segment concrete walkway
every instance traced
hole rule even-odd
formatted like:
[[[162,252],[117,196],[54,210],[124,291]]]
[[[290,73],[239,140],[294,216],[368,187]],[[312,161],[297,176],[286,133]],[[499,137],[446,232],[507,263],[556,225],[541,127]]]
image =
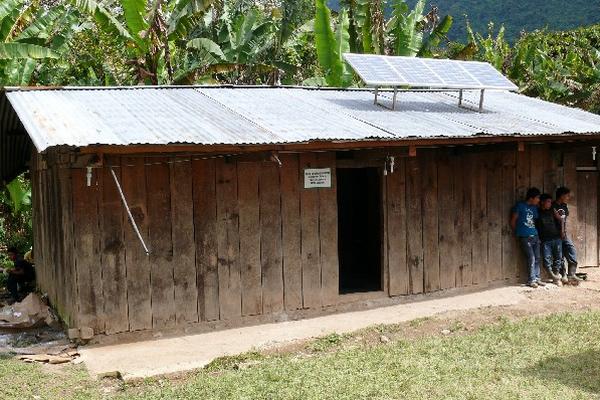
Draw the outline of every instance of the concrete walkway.
[[[364,311],[338,314],[304,320],[254,326],[194,335],[117,345],[88,347],[80,347],[80,353],[90,373],[94,376],[119,371],[125,380],[186,371],[201,368],[216,358],[229,355],[235,355],[259,348],[274,347],[283,343],[336,333],[347,333],[378,324],[390,324],[403,322],[418,318],[431,316],[446,311],[464,310],[490,306],[514,305],[525,299],[524,287],[510,286],[474,293],[392,306]]]

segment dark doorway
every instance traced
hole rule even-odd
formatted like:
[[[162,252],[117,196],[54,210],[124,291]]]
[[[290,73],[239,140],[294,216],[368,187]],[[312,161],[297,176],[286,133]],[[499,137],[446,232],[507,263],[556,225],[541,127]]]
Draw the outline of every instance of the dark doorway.
[[[375,291],[382,290],[381,255],[382,240],[381,185],[380,172],[378,168],[337,168],[338,226],[338,245],[340,269],[339,274],[339,284],[340,294]]]

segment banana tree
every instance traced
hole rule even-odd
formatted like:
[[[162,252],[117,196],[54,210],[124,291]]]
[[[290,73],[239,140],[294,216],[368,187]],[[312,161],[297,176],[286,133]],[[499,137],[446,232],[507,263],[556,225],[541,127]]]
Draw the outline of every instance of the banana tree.
[[[233,10],[225,6],[223,12],[215,21],[209,17],[205,22],[204,29],[199,30],[186,44],[186,48],[191,51],[186,59],[185,66],[177,77],[178,82],[193,82],[199,77],[215,77],[219,81],[225,81],[235,84],[242,84],[260,81],[259,77],[271,75],[278,67],[276,61],[271,58],[276,41],[276,27],[273,21],[256,8],[252,8],[248,10]]]
[[[388,31],[392,40],[393,54],[400,56],[407,56],[414,57],[418,54],[423,42],[423,31],[420,27],[422,24],[424,16],[423,15],[425,4],[425,0],[418,0],[412,12],[404,0],[394,1],[392,17],[388,23]]]
[[[50,8],[40,7],[38,3],[24,0],[6,0],[0,4],[0,83],[4,85],[28,85],[32,83],[32,76],[36,68],[42,60],[57,58],[64,49],[65,35],[73,21],[73,14],[61,6]]]
[[[331,13],[324,0],[316,0],[316,11],[314,27],[317,52],[319,63],[323,71],[325,80],[329,86],[346,87],[352,84],[353,76],[349,68],[343,59],[343,54],[350,51],[350,47],[349,40],[350,36],[348,32],[349,20],[347,11],[343,8],[339,14],[338,21],[335,31],[332,26]]]
[[[119,0],[114,2],[90,0],[71,0],[74,5],[82,12],[92,17],[100,29],[117,35],[130,51],[128,63],[132,68],[138,82],[156,84],[164,82],[172,82],[174,74],[172,66],[172,51],[175,42],[183,38],[185,34],[211,5],[213,0],[154,0],[150,3],[146,0]]]

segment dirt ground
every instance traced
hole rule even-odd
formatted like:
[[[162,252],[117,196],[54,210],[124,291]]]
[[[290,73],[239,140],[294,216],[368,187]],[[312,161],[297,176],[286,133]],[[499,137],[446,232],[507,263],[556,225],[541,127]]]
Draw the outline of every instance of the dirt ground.
[[[344,346],[350,346],[361,345],[365,346],[376,345],[384,341],[409,340],[428,336],[445,335],[464,335],[483,326],[509,321],[517,321],[528,317],[541,316],[565,312],[579,312],[591,310],[600,310],[600,268],[587,268],[580,271],[587,273],[587,280],[581,282],[579,286],[567,285],[560,288],[553,284],[549,283],[544,287],[534,289],[523,286],[525,300],[513,305],[483,307],[475,309],[443,312],[431,317],[420,318],[399,324],[379,325],[359,331],[346,337],[344,341]],[[313,340],[305,340],[282,345],[268,349],[263,349],[260,353],[269,354],[300,353],[311,353],[314,349]]]
[[[315,339],[315,338],[282,342],[256,348],[252,353],[267,355],[293,353],[301,357],[357,346],[375,346],[383,342],[404,341],[428,336],[445,335],[464,335],[486,325],[518,320],[529,317],[565,312],[577,312],[591,310],[600,310],[600,268],[582,270],[588,274],[588,279],[577,286],[565,286],[560,288],[552,284],[535,289],[524,287],[518,288],[521,300],[506,306],[490,306],[458,311],[447,311],[395,324],[384,324],[371,326],[351,333],[331,334]],[[45,335],[48,333],[36,331],[18,335],[1,332],[2,346],[5,350],[22,354],[32,352],[47,351],[48,347],[65,346],[67,342],[65,336]],[[233,363],[242,368],[252,365],[254,361],[246,357],[228,356],[211,362],[208,366]],[[60,374],[65,365],[46,365],[44,370]],[[186,373],[169,374],[169,379],[177,380],[186,377]],[[102,385],[113,386],[109,379],[105,379]]]

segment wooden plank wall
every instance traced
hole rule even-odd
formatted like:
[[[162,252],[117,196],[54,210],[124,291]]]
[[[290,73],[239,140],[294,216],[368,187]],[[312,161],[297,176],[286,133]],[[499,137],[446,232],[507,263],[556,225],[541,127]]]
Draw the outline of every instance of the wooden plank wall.
[[[536,185],[540,190],[553,194],[556,188],[564,183],[564,176],[568,170],[567,183],[576,191],[577,180],[587,179],[580,173],[576,173],[574,155],[567,154],[562,167],[562,153],[551,151],[548,145],[530,145],[521,152],[508,148],[499,150],[495,147],[420,150],[416,157],[401,158],[396,172],[386,176],[387,203],[389,295],[414,294],[525,277],[524,262],[509,224],[510,211],[515,202],[523,197],[529,186]],[[576,230],[580,248],[585,249],[583,237],[591,235],[591,243],[596,243],[597,238],[590,228],[597,217],[596,211],[586,211],[587,231]],[[588,188],[579,195],[580,201],[594,202]],[[573,221],[577,221],[577,207],[573,206]],[[597,254],[597,248],[593,247],[590,253]]]
[[[114,334],[120,332],[175,328],[189,324],[220,320],[238,320],[243,317],[279,313],[336,304],[338,295],[337,220],[334,153],[300,155],[281,155],[282,165],[269,161],[238,161],[224,158],[204,159],[153,157],[107,157],[103,168],[94,169],[93,185],[86,187],[85,169],[75,168],[71,170],[74,229],[74,270],[77,310],[72,314],[80,317],[72,325],[93,327],[96,333]],[[333,189],[302,190],[302,167],[333,167]],[[123,208],[110,169],[112,165],[142,234],[151,251],[149,257],[145,254]],[[56,281],[53,275],[43,280]]]
[[[338,303],[337,195],[335,177],[336,153],[281,154],[282,166],[272,161],[248,161],[224,158],[198,159],[168,157],[107,157],[102,168],[94,169],[91,185],[86,184],[86,170],[55,163],[46,168],[35,156],[33,171],[35,232],[38,269],[40,285],[72,326],[89,326],[99,333],[170,329],[198,323],[314,309]],[[577,192],[577,184],[585,178],[575,171],[576,156],[553,151],[546,145],[530,145],[520,152],[513,148],[481,147],[419,150],[416,157],[397,157],[395,171],[383,178],[383,198],[385,203],[384,264],[385,292],[391,296],[424,293],[524,277],[522,257],[508,224],[511,207],[532,183],[551,193],[564,182]],[[332,167],[333,189],[302,189],[303,168]],[[112,165],[151,254],[146,255],[126,215],[110,170]],[[591,222],[582,230],[573,222],[571,229],[576,239],[587,236],[598,239]],[[583,213],[573,204],[571,221],[597,219],[597,210]],[[581,189],[579,202],[591,202],[597,191]],[[590,253],[597,264],[597,246],[582,250]]]

